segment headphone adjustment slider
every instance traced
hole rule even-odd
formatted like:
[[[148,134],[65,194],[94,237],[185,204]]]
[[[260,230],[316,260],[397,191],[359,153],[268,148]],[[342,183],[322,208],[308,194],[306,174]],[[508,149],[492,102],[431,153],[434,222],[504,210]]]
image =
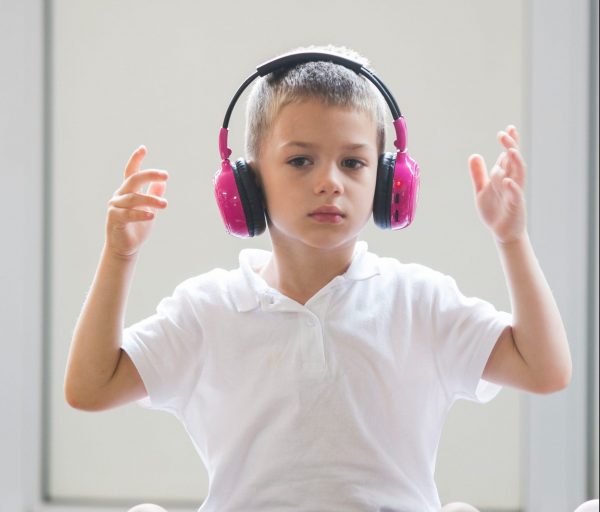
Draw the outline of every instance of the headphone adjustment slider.
[[[224,161],[228,159],[232,152],[232,150],[228,148],[228,141],[227,143],[228,135],[228,129],[223,127],[219,130],[219,151],[222,161]]]
[[[402,116],[393,121],[394,126],[396,134],[396,139],[394,142],[395,147],[402,153],[405,152],[407,145],[407,129],[405,120]]]

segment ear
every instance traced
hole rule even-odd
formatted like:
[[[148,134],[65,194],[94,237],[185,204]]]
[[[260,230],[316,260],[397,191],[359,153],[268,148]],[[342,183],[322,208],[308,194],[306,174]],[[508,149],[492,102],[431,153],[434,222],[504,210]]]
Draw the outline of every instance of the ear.
[[[248,162],[247,160],[247,165],[252,171],[255,178],[256,183],[259,188],[262,189],[262,181],[258,163],[256,160],[249,160]]]
[[[247,160],[247,167],[251,170],[253,175],[255,179],[256,184],[262,197],[263,204],[265,216],[267,227],[271,227],[271,220],[269,216],[268,211],[266,195],[264,188],[262,184],[261,174],[259,168],[259,164],[257,160]]]

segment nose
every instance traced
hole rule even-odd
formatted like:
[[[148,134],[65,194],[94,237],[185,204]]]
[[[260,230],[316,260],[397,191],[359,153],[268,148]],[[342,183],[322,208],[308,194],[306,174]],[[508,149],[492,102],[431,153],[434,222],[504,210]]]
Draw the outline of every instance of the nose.
[[[316,174],[314,191],[318,195],[338,195],[342,194],[344,190],[342,173],[338,167],[336,162],[331,162],[322,166],[322,168],[317,170]]]

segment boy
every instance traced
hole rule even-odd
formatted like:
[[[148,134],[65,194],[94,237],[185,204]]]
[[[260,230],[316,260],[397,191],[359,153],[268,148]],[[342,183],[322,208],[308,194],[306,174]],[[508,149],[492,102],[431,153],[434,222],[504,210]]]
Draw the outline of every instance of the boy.
[[[247,157],[263,196],[272,252],[244,249],[240,255],[240,268],[230,271],[219,269],[185,281],[157,308],[157,314],[123,331],[125,301],[140,246],[148,236],[156,210],[167,207],[164,195],[167,172],[139,169],[147,150],[142,146],[129,158],[123,184],[109,203],[106,239],[98,271],[74,332],[65,381],[66,398],[74,408],[97,411],[148,397],[151,406],[172,412],[184,423],[208,470],[211,486],[201,512],[292,510],[437,512],[441,507],[433,479],[436,449],[446,412],[457,397],[487,402],[505,384],[540,394],[560,390],[568,384],[571,371],[570,353],[561,317],[527,238],[523,191],[526,168],[518,149],[519,135],[512,125],[498,135],[504,149],[489,177],[482,157],[474,154],[469,161],[479,212],[496,240],[511,297],[513,316],[501,313],[484,301],[462,296],[452,279],[418,264],[407,265],[371,254],[358,236],[372,214],[379,158],[385,141],[384,108],[380,93],[354,71],[330,62],[308,62],[267,76],[256,83],[247,107]],[[445,512],[475,510],[464,504],[449,504]],[[326,47],[359,61],[361,57],[346,50]],[[131,511],[159,510],[153,505],[141,505]]]

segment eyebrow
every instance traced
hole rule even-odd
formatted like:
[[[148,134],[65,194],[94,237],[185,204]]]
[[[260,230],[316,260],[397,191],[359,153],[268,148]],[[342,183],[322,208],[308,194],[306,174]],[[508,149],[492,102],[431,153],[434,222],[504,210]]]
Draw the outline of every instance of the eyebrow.
[[[297,141],[290,141],[285,143],[280,146],[281,148],[296,147],[311,149],[319,146],[320,145],[307,142]],[[346,144],[348,145],[343,146],[343,149],[349,150],[353,150],[367,148],[370,146],[368,144],[358,143]]]

